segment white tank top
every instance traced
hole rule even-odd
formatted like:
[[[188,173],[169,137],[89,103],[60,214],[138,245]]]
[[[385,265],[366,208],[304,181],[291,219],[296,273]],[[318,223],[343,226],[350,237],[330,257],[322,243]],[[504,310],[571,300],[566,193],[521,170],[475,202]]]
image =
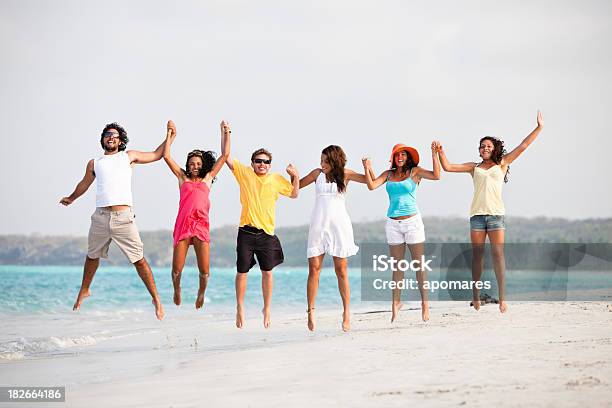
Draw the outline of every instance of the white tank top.
[[[125,205],[132,206],[132,190],[131,186],[132,176],[132,167],[127,152],[122,151],[115,154],[103,156],[94,160],[94,170],[97,182],[96,207],[104,207],[116,205]]]

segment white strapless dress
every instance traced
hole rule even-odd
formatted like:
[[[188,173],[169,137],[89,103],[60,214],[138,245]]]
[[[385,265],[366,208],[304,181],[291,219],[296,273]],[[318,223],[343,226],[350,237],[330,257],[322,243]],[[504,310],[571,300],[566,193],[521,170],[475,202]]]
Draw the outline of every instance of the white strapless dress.
[[[317,178],[315,185],[316,193],[315,205],[312,213],[309,230],[308,240],[307,257],[310,258],[326,253],[335,257],[345,258],[356,254],[359,248],[355,245],[352,224],[345,205],[345,193],[338,193],[337,184],[327,182],[325,174],[322,171]]]

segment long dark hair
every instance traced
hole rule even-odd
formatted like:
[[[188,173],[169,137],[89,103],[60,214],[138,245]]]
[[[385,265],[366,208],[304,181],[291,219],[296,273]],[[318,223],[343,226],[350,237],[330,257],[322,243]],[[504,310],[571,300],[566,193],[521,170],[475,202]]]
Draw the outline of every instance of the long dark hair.
[[[329,175],[327,175],[329,181],[337,183],[337,188],[340,193],[342,193],[346,190],[345,176],[344,172],[346,163],[346,156],[342,148],[336,145],[331,145],[322,150],[322,154],[326,156],[328,162],[331,168]]]
[[[120,143],[117,151],[124,151],[129,141],[126,130],[121,126],[115,122],[107,124],[102,131],[100,139],[100,143],[103,149],[105,149],[103,141],[104,137],[104,133],[105,133],[111,129],[115,130],[119,133],[119,137]]]
[[[416,166],[413,160],[412,156],[408,151],[402,150],[401,150],[393,155],[392,161],[390,169],[391,171],[396,170],[396,169],[400,171],[400,175],[402,174],[406,174],[410,175],[412,168]],[[405,151],[406,153],[406,160],[404,164],[403,164],[401,168],[397,169],[395,162],[395,154],[400,153],[401,151]]]
[[[216,161],[216,156],[215,152],[211,151],[207,151],[196,149],[188,153],[186,161],[185,169],[187,169],[182,172],[189,178],[193,177],[189,171],[188,173],[189,163],[189,159],[195,156],[200,158],[202,161],[202,166],[199,171],[198,176],[200,178],[204,178],[212,169]],[[214,182],[216,177],[211,181]]]
[[[483,141],[488,140],[492,143],[494,147],[493,151],[491,155],[491,159],[495,164],[500,165],[502,161],[503,156],[507,153],[502,140],[492,136],[486,136],[481,138],[479,142],[478,148],[479,150]],[[508,183],[508,177],[510,165],[509,167],[508,165],[506,173],[504,176],[504,183]]]

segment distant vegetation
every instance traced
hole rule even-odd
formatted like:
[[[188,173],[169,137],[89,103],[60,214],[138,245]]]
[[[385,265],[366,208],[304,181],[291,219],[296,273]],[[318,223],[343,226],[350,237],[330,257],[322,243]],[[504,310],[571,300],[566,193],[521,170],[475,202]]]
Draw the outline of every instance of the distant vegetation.
[[[19,265],[82,265],[86,253],[87,243],[86,237],[22,235],[0,235],[0,264]],[[612,243],[612,219],[569,220],[557,218],[538,218],[508,217],[506,242],[589,242]],[[469,224],[467,218],[449,217],[430,217],[424,219],[428,242],[469,242]],[[276,232],[282,243],[285,255],[285,266],[306,266],[305,256],[308,230],[308,226],[278,228]],[[211,266],[228,267],[235,266],[236,228],[227,226],[211,231]],[[145,256],[153,266],[166,266],[171,264],[172,256],[172,232],[167,230],[140,232],[145,246]],[[384,220],[372,222],[353,224],[356,243],[385,242]],[[109,258],[104,262],[108,265],[126,265],[127,260],[112,243]],[[187,265],[196,265],[192,249],[187,260]],[[349,259],[352,265],[359,264],[359,255]]]

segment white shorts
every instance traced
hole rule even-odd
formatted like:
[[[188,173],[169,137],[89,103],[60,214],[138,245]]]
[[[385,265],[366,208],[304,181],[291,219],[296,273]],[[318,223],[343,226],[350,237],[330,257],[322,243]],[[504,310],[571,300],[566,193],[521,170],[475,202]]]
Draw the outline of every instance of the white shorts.
[[[387,241],[388,245],[412,244],[421,243],[425,241],[424,225],[420,214],[418,214],[406,219],[398,220],[387,218],[385,229]]]

